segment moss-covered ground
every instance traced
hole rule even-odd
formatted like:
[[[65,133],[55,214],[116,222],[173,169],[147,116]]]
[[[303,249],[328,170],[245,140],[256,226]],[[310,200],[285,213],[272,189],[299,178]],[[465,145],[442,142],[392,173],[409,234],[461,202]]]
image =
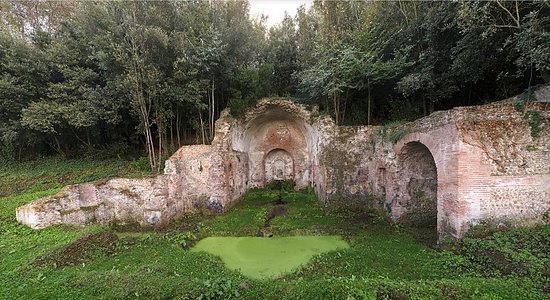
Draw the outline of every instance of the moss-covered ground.
[[[0,299],[549,299],[549,246],[550,226],[493,233],[484,237],[472,237],[451,245],[446,251],[428,246],[430,232],[387,224],[382,216],[366,211],[335,213],[321,207],[311,191],[287,192],[283,197],[286,213],[276,216],[266,228],[265,221],[278,197],[278,192],[271,190],[254,190],[246,194],[238,205],[225,214],[212,216],[187,215],[165,228],[152,230],[132,227],[99,225],[80,228],[61,226],[39,230],[32,230],[15,222],[15,208],[40,197],[54,193],[64,185],[114,176],[137,176],[143,172],[131,168],[131,163],[123,161],[59,161],[51,159],[0,167]],[[227,267],[219,256],[189,250],[199,241],[207,237],[256,236],[260,230],[263,236],[286,237],[292,236],[335,235],[343,237],[350,247],[314,256],[310,262],[295,271],[270,279],[253,279]]]

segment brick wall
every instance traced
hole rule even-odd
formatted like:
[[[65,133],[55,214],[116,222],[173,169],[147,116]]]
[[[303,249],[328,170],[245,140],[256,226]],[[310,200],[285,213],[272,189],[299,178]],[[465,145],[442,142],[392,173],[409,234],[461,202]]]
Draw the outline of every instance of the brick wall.
[[[201,210],[220,213],[230,208],[247,189],[264,186],[269,179],[275,160],[270,154],[277,153],[286,175],[294,179],[298,189],[311,185],[324,205],[355,209],[377,209],[385,212],[396,222],[408,219],[424,207],[437,210],[436,222],[440,240],[446,237],[461,238],[472,226],[483,223],[517,225],[548,222],[550,203],[550,115],[548,103],[526,103],[520,106],[510,100],[477,107],[463,107],[437,112],[413,122],[390,127],[364,126],[336,126],[330,118],[283,99],[263,99],[241,119],[234,119],[225,111],[216,123],[216,134],[212,145],[183,146],[167,161],[164,174],[152,178],[134,179],[117,179],[67,187],[56,195],[40,199],[17,210],[17,219],[35,229],[62,223],[82,225],[92,222],[129,221],[152,225],[163,224],[183,213]],[[418,204],[416,190],[430,201]]]

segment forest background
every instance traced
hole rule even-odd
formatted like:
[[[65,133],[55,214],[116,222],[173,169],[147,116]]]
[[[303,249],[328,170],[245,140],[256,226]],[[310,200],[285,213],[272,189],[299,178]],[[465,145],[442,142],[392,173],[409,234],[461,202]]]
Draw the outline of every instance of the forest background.
[[[281,23],[267,29],[265,18],[251,18],[247,1],[34,1],[0,1],[0,164],[53,155],[68,157],[129,155],[146,151],[148,167],[157,172],[162,168],[163,160],[182,145],[198,143],[209,144],[213,138],[215,121],[226,106],[238,118],[261,97],[282,96],[307,105],[317,105],[322,113],[331,115],[340,125],[378,125],[393,121],[411,120],[441,109],[486,103],[522,93],[528,99],[533,86],[550,82],[550,1],[447,1],[437,2],[383,1],[314,1],[310,8],[301,7],[295,15],[286,15]]]

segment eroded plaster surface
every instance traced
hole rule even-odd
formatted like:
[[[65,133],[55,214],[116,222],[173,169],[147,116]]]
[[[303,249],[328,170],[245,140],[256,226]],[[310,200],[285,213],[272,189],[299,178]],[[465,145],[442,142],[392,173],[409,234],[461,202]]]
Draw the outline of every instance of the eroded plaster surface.
[[[438,112],[413,122],[392,127],[362,126],[336,126],[331,119],[284,99],[263,99],[241,119],[234,119],[225,111],[217,122],[215,138],[211,145],[184,146],[166,162],[164,174],[155,177],[136,179],[117,178],[99,182],[70,186],[55,195],[40,199],[17,209],[17,220],[33,228],[42,228],[58,224],[83,225],[94,222],[137,222],[143,225],[158,225],[166,223],[186,212],[203,211],[221,213],[230,208],[247,189],[263,186],[273,180],[292,179],[299,190],[311,184],[323,205],[354,208],[359,207],[381,210],[397,222],[408,222],[419,225],[436,225],[440,237],[460,238],[474,225],[486,222],[502,222],[513,225],[547,223],[550,206],[550,154],[549,105],[544,102],[526,102],[520,111],[514,99],[477,107],[463,107]]]

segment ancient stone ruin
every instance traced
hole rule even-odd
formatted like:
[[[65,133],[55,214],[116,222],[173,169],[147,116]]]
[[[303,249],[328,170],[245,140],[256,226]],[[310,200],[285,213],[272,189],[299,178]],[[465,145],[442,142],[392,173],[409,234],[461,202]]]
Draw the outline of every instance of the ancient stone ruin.
[[[83,225],[94,222],[137,222],[143,225],[157,225],[164,224],[186,212],[203,211],[222,213],[231,207],[250,188],[261,187],[273,180],[293,180],[298,190],[312,185],[322,204],[376,209],[383,211],[395,221],[421,225],[436,225],[440,240],[445,237],[460,238],[473,226],[481,223],[512,225],[527,225],[537,223],[548,223],[550,203],[550,104],[543,102],[520,102],[515,98],[483,106],[463,107],[437,112],[413,122],[394,126],[336,126],[331,118],[284,99],[263,99],[242,118],[236,120],[225,111],[216,123],[215,138],[211,145],[182,146],[166,163],[164,174],[153,177],[135,179],[117,178],[99,182],[68,186],[55,195],[40,199],[17,209],[17,220],[33,228],[40,228],[60,224]]]

